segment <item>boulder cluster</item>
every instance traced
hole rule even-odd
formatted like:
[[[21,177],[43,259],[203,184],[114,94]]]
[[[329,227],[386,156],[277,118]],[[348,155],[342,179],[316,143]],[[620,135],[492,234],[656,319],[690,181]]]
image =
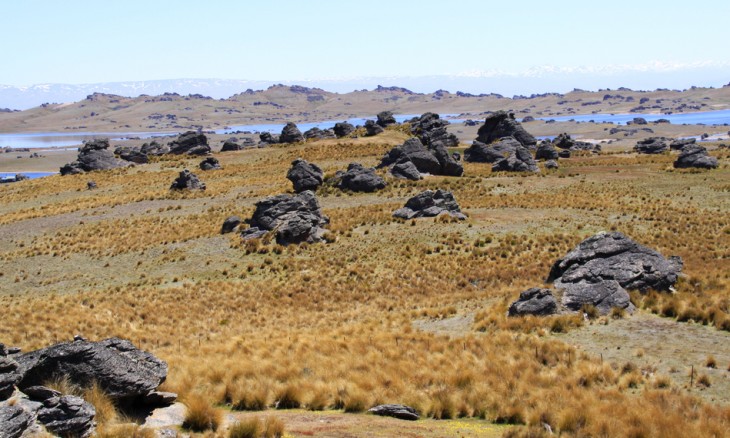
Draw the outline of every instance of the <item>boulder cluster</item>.
[[[260,238],[270,232],[274,233],[277,243],[284,245],[306,242],[311,243],[324,241],[325,227],[329,222],[329,218],[321,212],[321,208],[314,192],[307,190],[293,195],[285,194],[269,197],[255,204],[255,210],[249,222],[249,228],[243,231],[242,235],[244,239]]]
[[[608,232],[595,235],[586,239],[564,257],[554,262],[546,282],[552,283],[556,292],[546,289],[533,288],[522,293],[517,301],[510,306],[509,315],[514,316],[527,314],[544,315],[558,313],[561,306],[564,311],[579,311],[586,305],[592,305],[602,314],[607,314],[614,308],[620,308],[630,312],[634,310],[628,291],[637,290],[644,292],[650,290],[667,291],[677,282],[683,266],[681,258],[674,256],[666,258],[656,251],[636,242],[619,232]],[[561,295],[560,308],[557,304],[555,293]]]
[[[444,175],[449,176],[461,176],[463,173],[463,166],[450,155],[442,142],[438,141],[426,145],[416,136],[405,141],[403,145],[398,146],[389,151],[382,159],[378,167],[390,167],[393,175],[398,177],[412,179],[420,179],[420,174]],[[419,175],[416,177],[413,167],[418,171]],[[406,167],[402,166],[410,162],[411,164]],[[392,169],[398,165],[397,171]]]
[[[15,349],[9,351],[0,343],[0,436],[15,437],[29,436],[38,433],[43,429],[57,436],[88,437],[94,433],[96,412],[92,405],[80,397],[62,393],[45,385],[61,375],[78,387],[85,388],[93,383],[97,383],[118,408],[131,412],[148,412],[157,407],[171,404],[177,399],[177,394],[161,392],[156,389],[167,379],[167,364],[150,353],[138,349],[129,341],[117,338],[112,338],[97,342],[89,342],[78,336],[71,342],[64,342],[24,354]]]

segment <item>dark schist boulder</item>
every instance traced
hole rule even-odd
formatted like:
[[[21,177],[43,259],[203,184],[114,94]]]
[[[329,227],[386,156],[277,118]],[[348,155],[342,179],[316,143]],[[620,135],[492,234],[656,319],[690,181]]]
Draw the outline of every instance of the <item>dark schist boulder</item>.
[[[233,232],[239,227],[243,220],[238,216],[233,215],[225,219],[221,229],[221,234],[225,234]]]
[[[188,170],[186,169],[179,173],[179,175],[171,185],[170,190],[205,190],[206,186],[204,182],[201,182],[197,176]]]
[[[413,180],[414,181],[422,179],[421,175],[414,163],[410,161],[404,161],[396,164],[391,167],[390,170],[391,175],[396,178],[401,179]]]
[[[149,143],[144,143],[140,148],[140,152],[148,156],[159,156],[164,155],[170,153],[170,149],[168,145],[163,145],[154,140]]]
[[[693,144],[683,147],[679,156],[673,165],[676,168],[694,168],[713,169],[718,167],[718,159],[709,155],[705,147]]]
[[[268,132],[264,132],[259,134],[260,142],[260,144],[266,145],[273,144],[277,144],[281,142],[280,140],[280,136],[275,134],[272,134]]]
[[[459,145],[459,141],[455,134],[447,132],[447,126],[451,123],[440,118],[439,114],[428,112],[410,120],[411,130],[411,134],[419,138],[423,145],[429,146],[438,143],[446,147],[454,147]]]
[[[586,151],[599,152],[601,149],[600,145],[595,145],[591,143],[587,142],[579,141],[572,138],[569,134],[565,133],[561,133],[552,141],[553,145],[558,148],[564,151],[579,151],[581,150]]]
[[[380,126],[384,128],[391,125],[398,124],[394,117],[393,113],[390,111],[383,111],[378,113],[376,123]]]
[[[5,400],[13,394],[15,385],[18,384],[22,376],[18,371],[19,365],[15,360],[10,357],[2,356],[4,357],[0,357],[0,401]]]
[[[324,173],[316,164],[310,163],[300,158],[292,161],[292,166],[287,173],[287,177],[293,184],[294,191],[298,193],[309,190],[314,191],[324,182]]]
[[[599,313],[603,315],[607,314],[614,308],[624,309],[632,313],[636,309],[631,302],[629,293],[615,280],[606,279],[597,282],[581,281],[574,283],[566,283],[559,286],[563,292],[561,304],[570,311],[578,311],[586,305],[590,305],[595,306]]]
[[[364,126],[366,130],[366,136],[374,136],[380,134],[385,130],[373,120],[367,120],[364,125]]]
[[[140,150],[135,148],[125,148],[118,153],[120,159],[127,161],[137,164],[145,164],[149,163],[149,159],[148,155],[144,153]]]
[[[214,157],[207,157],[199,164],[199,168],[204,171],[217,170],[218,170],[222,169],[221,164],[220,166],[219,160]]]
[[[108,396],[117,401],[133,401],[155,390],[167,377],[167,364],[150,353],[137,349],[131,342],[117,338],[111,338],[99,342],[77,341],[60,343],[38,350],[19,355],[15,358],[19,365],[18,371],[22,377],[17,386],[21,391],[29,387],[39,386],[55,376],[64,376],[77,385],[84,387],[93,382],[98,383]]]
[[[178,136],[180,137],[168,144],[170,151],[169,153],[179,155],[206,155],[211,153],[211,149],[208,143],[207,135],[194,131],[188,131]]]
[[[464,160],[468,162],[485,163],[495,163],[504,159],[514,153],[517,149],[523,146],[517,140],[512,137],[504,137],[488,145],[478,141],[474,141],[472,145],[464,151]]]
[[[425,173],[437,175],[455,176],[459,176],[463,174],[463,166],[455,160],[448,152],[443,144],[439,142],[432,144],[427,148],[418,138],[410,138],[403,145],[395,147],[383,157],[378,167],[384,167],[411,161],[420,173]]]
[[[371,414],[382,416],[386,416],[404,420],[415,421],[419,419],[419,415],[414,408],[405,405],[397,404],[385,404],[376,406],[368,410]]]
[[[676,139],[671,142],[669,146],[671,150],[676,150],[680,151],[686,146],[696,144],[696,139],[694,138],[685,138],[683,139]]]
[[[646,154],[659,154],[668,151],[668,146],[665,138],[661,137],[650,137],[643,140],[638,141],[634,148],[637,153]]]
[[[522,145],[529,148],[533,147],[537,144],[537,140],[523,128],[521,124],[516,120],[514,114],[503,111],[497,111],[486,118],[484,124],[479,128],[478,132],[477,141],[485,144],[489,144],[504,137],[513,137]]]
[[[355,127],[351,124],[347,122],[339,122],[334,125],[333,130],[337,138],[345,137],[351,135],[355,131]]]
[[[546,161],[545,161],[544,165],[546,169],[554,170],[559,168],[559,165],[557,161],[555,160],[548,160]]]
[[[586,239],[564,257],[556,261],[552,267],[547,280],[554,283],[556,288],[579,284],[593,284],[605,281],[616,281],[623,289],[646,291],[650,289],[661,291],[667,290],[677,282],[683,265],[680,257],[672,257],[666,258],[656,251],[638,243],[619,232],[608,232],[595,235]]]
[[[550,289],[536,288],[530,288],[520,294],[518,300],[512,303],[508,310],[508,316],[515,316],[532,315],[545,316],[558,313],[558,304]]]
[[[65,395],[58,397],[52,397],[44,401],[42,406],[37,412],[37,419],[49,432],[62,437],[76,437],[83,438],[91,436],[94,432],[95,425],[94,418],[96,414],[95,408],[91,404],[76,396],[70,395]]]
[[[314,127],[306,131],[305,131],[303,135],[306,140],[318,140],[336,138],[336,135],[332,129],[324,129],[324,130]]]
[[[558,152],[551,142],[547,141],[542,141],[538,146],[535,155],[535,159],[540,160],[558,160],[559,156]]]
[[[467,218],[462,212],[452,193],[440,189],[435,191],[429,190],[422,192],[408,200],[403,208],[396,210],[393,214],[394,218],[409,219],[424,217],[434,217],[443,214],[447,214],[452,217],[462,220]]]
[[[5,438],[20,438],[29,434],[26,432],[35,422],[35,415],[31,412],[16,404],[17,405],[4,405],[0,406],[0,437]]]
[[[60,170],[61,175],[78,174],[86,172],[126,167],[131,166],[131,162],[116,158],[113,152],[108,150],[109,146],[109,139],[97,139],[88,142],[80,149],[76,161],[65,165]]]
[[[220,152],[237,151],[242,150],[244,147],[240,144],[234,141],[228,140],[226,140],[223,144]]]
[[[280,143],[296,143],[303,142],[305,139],[303,135],[295,123],[288,122],[282,130],[279,140]]]
[[[492,171],[495,172],[501,171],[514,172],[530,172],[539,173],[540,170],[532,156],[531,152],[525,147],[518,145],[507,157],[495,162],[492,166]]]
[[[347,171],[338,175],[339,180],[338,187],[355,192],[373,192],[385,188],[386,184],[385,180],[375,173],[375,168],[366,168],[358,163],[352,163],[348,166]]]
[[[312,243],[324,241],[325,226],[329,223],[329,219],[323,215],[315,194],[311,191],[305,191],[294,195],[284,194],[270,197],[256,203],[256,208],[249,223],[250,227],[242,232],[242,236],[246,239],[261,237],[268,232],[274,232],[278,243],[284,245],[305,242]]]

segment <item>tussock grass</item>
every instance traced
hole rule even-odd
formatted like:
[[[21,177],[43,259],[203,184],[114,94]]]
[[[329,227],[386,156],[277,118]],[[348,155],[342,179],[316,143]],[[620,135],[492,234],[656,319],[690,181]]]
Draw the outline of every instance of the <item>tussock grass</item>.
[[[222,412],[211,405],[212,404],[200,395],[188,395],[184,402],[186,406],[186,412],[182,427],[195,432],[202,432],[210,430],[215,431],[221,426],[222,420]]]

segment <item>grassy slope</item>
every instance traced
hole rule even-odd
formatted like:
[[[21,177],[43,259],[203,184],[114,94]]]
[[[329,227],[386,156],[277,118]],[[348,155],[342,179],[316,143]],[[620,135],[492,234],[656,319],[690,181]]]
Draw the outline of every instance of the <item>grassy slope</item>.
[[[270,406],[285,395],[312,409],[344,408],[356,412],[380,402],[410,403],[429,418],[474,417],[480,428],[494,422],[549,424],[557,431],[592,434],[666,436],[680,428],[695,437],[728,430],[730,411],[712,391],[684,387],[679,381],[662,386],[661,373],[641,373],[645,359],[664,360],[666,352],[645,348],[644,358],[621,356],[600,358],[590,344],[593,331],[609,347],[626,340],[601,336],[599,330],[621,329],[634,320],[576,329],[557,339],[549,335],[555,319],[506,320],[506,305],[524,288],[541,285],[551,263],[589,234],[615,228],[667,255],[682,255],[687,275],[675,297],[680,309],[713,310],[716,322],[727,320],[729,308],[730,236],[728,220],[730,173],[727,151],[712,152],[721,158],[721,169],[709,172],[671,171],[672,155],[638,156],[616,153],[563,160],[559,171],[529,176],[492,174],[487,165],[467,164],[462,178],[430,177],[417,183],[388,179],[389,187],[377,194],[347,194],[330,187],[320,190],[319,197],[337,242],[286,248],[262,241],[243,245],[236,236],[217,234],[224,218],[234,213],[248,218],[257,199],[291,190],[285,175],[290,162],[299,156],[317,163],[330,175],[355,160],[373,166],[386,150],[406,138],[396,131],[372,139],[336,140],[218,154],[225,170],[199,174],[209,187],[205,193],[171,194],[167,187],[181,168],[194,168],[199,159],[170,158],[137,168],[24,182],[0,187],[0,305],[4,309],[0,340],[29,350],[80,333],[92,339],[115,335],[126,337],[171,363],[167,388],[185,395],[201,393],[212,403],[250,407]],[[462,223],[428,219],[408,223],[392,220],[390,213],[419,190],[437,187],[451,189],[470,219]],[[716,381],[727,374],[728,333],[715,331]],[[366,436],[370,422],[358,418],[353,431],[333,431],[330,436]],[[682,366],[703,367],[704,358],[689,356]],[[289,430],[308,435],[300,420],[292,420]],[[560,317],[560,326],[580,325],[580,319]],[[86,180],[94,178],[100,189],[86,192]],[[456,316],[459,324],[437,323]],[[709,396],[698,402],[692,395]]]

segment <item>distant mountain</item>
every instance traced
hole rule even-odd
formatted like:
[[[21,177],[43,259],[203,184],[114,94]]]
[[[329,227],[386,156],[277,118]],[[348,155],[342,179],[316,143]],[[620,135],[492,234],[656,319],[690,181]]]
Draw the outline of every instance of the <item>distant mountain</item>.
[[[721,87],[730,81],[730,64],[721,63],[684,65],[656,64],[641,66],[614,66],[565,68],[545,66],[518,73],[495,71],[477,71],[454,75],[407,77],[369,77],[288,81],[235,80],[227,79],[183,79],[85,84],[41,84],[24,87],[0,85],[0,108],[26,109],[46,103],[59,103],[76,102],[95,92],[133,97],[143,94],[156,95],[171,92],[182,94],[200,94],[218,99],[232,96],[250,89],[261,90],[277,83],[321,88],[330,92],[345,93],[355,90],[374,89],[379,85],[405,87],[415,92],[430,93],[440,89],[455,92],[460,91],[473,94],[496,93],[507,96],[526,95],[549,92],[566,92],[576,88],[588,90],[625,87],[637,90],[653,90],[658,88],[685,89],[692,86],[709,87]]]

